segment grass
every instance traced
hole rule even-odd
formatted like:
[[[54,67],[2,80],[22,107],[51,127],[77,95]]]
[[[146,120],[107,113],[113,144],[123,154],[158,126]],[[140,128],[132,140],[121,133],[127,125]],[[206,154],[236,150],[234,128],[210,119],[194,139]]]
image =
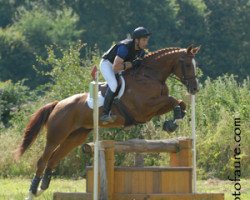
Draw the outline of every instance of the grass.
[[[8,179],[0,179],[0,200],[24,200],[28,193],[28,192],[30,185],[31,180],[29,179],[15,178],[12,178]],[[86,187],[85,183],[85,179],[76,180],[62,179],[55,179],[51,181],[50,188],[39,197],[35,199],[38,200],[52,200],[53,194],[56,191],[61,192],[59,191],[70,192],[85,192],[85,187]]]
[[[16,178],[9,178],[7,179],[0,179],[0,200],[24,200],[28,192],[29,187],[30,183],[30,179]],[[74,180],[66,179],[54,179],[51,183],[50,188],[40,197],[35,200],[52,200],[53,192],[57,191],[68,192],[85,192],[85,188],[86,184],[85,179]],[[229,181],[224,181],[211,179],[206,181],[197,181],[197,192],[202,193],[225,193],[225,200],[231,200],[235,198],[230,194],[234,192],[234,184]],[[250,180],[241,180],[241,184],[242,188],[240,197],[245,200],[250,199]]]

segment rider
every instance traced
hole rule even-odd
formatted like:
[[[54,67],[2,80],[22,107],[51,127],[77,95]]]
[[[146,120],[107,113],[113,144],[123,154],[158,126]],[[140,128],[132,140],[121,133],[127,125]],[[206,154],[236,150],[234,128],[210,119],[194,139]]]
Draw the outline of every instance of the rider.
[[[132,39],[126,39],[119,42],[113,46],[106,52],[104,54],[100,63],[100,69],[102,74],[104,78],[107,82],[108,86],[105,96],[103,111],[103,115],[100,118],[101,121],[106,123],[113,122],[116,116],[111,115],[110,109],[111,111],[111,106],[114,99],[116,90],[118,85],[115,74],[116,74],[124,70],[130,69],[130,68],[139,66],[141,62],[139,61],[144,57],[145,53],[144,49],[145,49],[148,43],[149,37],[151,34],[146,28],[142,27],[138,27],[133,31],[132,35]]]

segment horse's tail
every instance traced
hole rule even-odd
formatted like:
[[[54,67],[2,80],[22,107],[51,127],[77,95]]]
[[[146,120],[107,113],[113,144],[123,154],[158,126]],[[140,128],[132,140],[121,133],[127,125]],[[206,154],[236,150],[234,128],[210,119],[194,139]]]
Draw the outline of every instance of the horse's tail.
[[[58,101],[55,101],[44,106],[34,113],[31,118],[27,126],[26,127],[24,135],[22,142],[15,152],[15,160],[18,160],[24,153],[28,148],[35,140],[42,127],[45,125],[48,119],[50,114],[53,110],[56,105],[57,105]]]

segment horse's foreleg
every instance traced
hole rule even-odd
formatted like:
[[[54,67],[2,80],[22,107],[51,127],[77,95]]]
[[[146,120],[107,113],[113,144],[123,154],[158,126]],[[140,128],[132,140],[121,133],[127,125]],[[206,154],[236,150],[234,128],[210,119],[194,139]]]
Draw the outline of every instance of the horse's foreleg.
[[[46,190],[49,186],[52,174],[52,170],[58,165],[59,161],[63,159],[72,149],[83,143],[87,138],[88,134],[91,130],[86,129],[82,128],[79,128],[71,133],[62,144],[58,147],[49,160],[43,177],[41,186],[41,190]]]
[[[173,110],[175,110],[174,113],[175,111],[174,119],[172,120],[168,120],[164,122],[163,127],[164,130],[170,133],[170,132],[174,132],[177,128],[178,127],[177,122],[177,118],[178,120],[184,117],[186,106],[184,102],[180,100],[176,100],[176,99],[170,96],[168,96],[160,99],[162,100],[160,106],[161,106],[157,112],[156,115],[160,115],[164,114]],[[181,110],[178,109],[178,106],[176,111],[175,107],[178,105],[181,107]]]
[[[166,95],[164,95],[157,98],[151,99],[152,100],[148,102],[147,106],[154,108],[155,112],[155,115],[161,115],[166,113],[172,110],[173,110],[174,107],[179,104],[179,101],[174,98],[174,97]]]

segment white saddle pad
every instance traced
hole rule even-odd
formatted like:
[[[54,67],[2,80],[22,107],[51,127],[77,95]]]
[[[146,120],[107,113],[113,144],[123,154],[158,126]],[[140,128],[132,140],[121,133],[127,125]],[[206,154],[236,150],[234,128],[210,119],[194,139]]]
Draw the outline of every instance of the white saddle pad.
[[[125,81],[123,77],[121,76],[120,75],[121,82],[121,86],[120,90],[118,94],[115,98],[120,99],[124,93],[125,89]],[[99,91],[98,94],[98,107],[99,107],[103,106],[104,102],[104,98],[101,93],[101,91]],[[89,92],[87,98],[87,103],[89,107],[89,108],[93,109],[93,98],[91,98]]]

